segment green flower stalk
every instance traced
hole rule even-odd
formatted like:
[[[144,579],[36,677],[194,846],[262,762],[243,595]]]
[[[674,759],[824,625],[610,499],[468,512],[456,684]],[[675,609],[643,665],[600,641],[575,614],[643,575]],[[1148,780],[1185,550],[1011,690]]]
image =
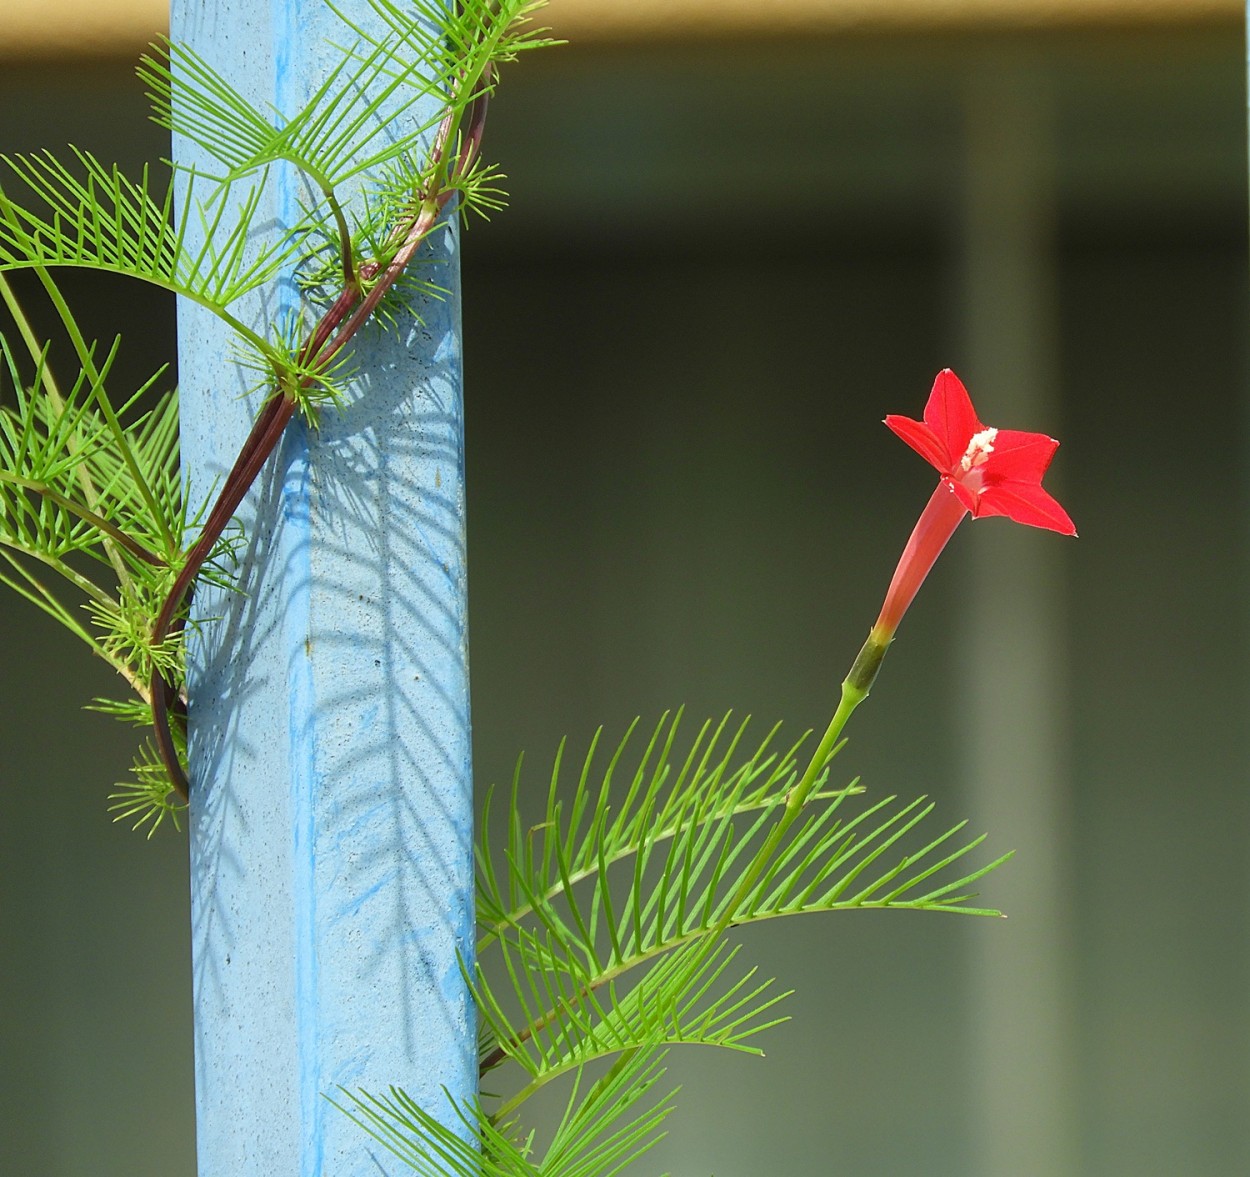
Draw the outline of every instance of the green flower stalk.
[[[891,414],[884,423],[937,469],[941,478],[916,524],[896,568],[878,618],[842,685],[840,703],[802,777],[791,791],[784,816],[771,833],[765,861],[782,842],[834,753],[849,717],[868,694],[900,622],[937,559],[963,518],[1002,515],[1021,523],[1075,536],[1077,530],[1064,509],[1040,484],[1059,442],[1043,434],[986,427],[979,419],[963,382],[948,368],[937,375],[921,421]],[[745,896],[754,880],[749,880],[739,893]]]

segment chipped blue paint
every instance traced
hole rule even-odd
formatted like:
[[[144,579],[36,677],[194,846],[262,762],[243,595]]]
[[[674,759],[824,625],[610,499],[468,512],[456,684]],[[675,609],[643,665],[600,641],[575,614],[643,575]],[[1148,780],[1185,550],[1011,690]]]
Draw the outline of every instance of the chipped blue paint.
[[[396,1172],[394,1162],[321,1097],[340,1085],[381,1091],[395,1083],[452,1123],[442,1088],[463,1099],[475,1092],[475,1025],[456,953],[472,954],[472,876],[461,374],[456,237],[448,232],[431,251],[453,296],[419,308],[425,323],[407,322],[399,339],[372,339],[357,352],[363,374],[341,411],[325,413],[316,432],[293,422],[278,454],[239,513],[246,534],[238,571],[242,594],[197,590],[191,646],[192,875],[199,1177],[347,1177]],[[320,1],[176,0],[171,27],[260,107],[296,108],[330,68],[326,39],[343,40],[342,30]],[[184,452],[194,497],[207,494],[229,466],[260,402],[246,393],[253,377],[222,364],[230,344],[212,317],[196,307],[179,306]],[[301,189],[296,177],[276,168],[261,221],[292,223]],[[291,286],[233,307],[259,327],[272,323],[295,293]],[[184,164],[198,159],[194,146],[179,142],[175,152]],[[355,19],[371,19],[364,0],[350,0]]]

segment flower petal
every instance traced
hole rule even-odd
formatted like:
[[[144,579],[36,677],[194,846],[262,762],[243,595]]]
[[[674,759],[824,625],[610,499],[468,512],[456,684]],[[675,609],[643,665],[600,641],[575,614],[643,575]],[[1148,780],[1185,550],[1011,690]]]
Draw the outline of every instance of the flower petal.
[[[942,483],[948,486],[968,511],[973,513],[974,518],[978,512],[979,492],[975,491],[964,482],[959,479],[948,476],[943,476]]]
[[[946,457],[945,471],[950,471],[963,456],[972,437],[984,428],[978,418],[965,386],[951,369],[944,369],[937,375],[924,411],[924,422],[932,431],[944,448]]]
[[[1059,444],[1056,440],[1043,434],[1015,430],[999,429],[994,439],[993,450],[981,471],[987,485],[1001,480],[1040,483]]]
[[[1009,481],[987,486],[979,495],[973,512],[974,517],[1005,516],[1019,523],[1057,531],[1062,534],[1076,536],[1076,530],[1072,521],[1060,504],[1037,483]]]
[[[929,426],[922,422],[898,415],[886,415],[884,423],[912,448],[941,473],[945,474],[950,471],[951,466],[941,441]]]
[[[960,503],[976,517],[1002,515],[1024,524],[1050,529],[1068,535],[1076,535],[1072,521],[1055,499],[1039,485],[1060,443],[1045,434],[1010,429],[986,429],[978,417],[965,386],[949,368],[937,375],[921,421],[895,415],[886,416],[886,425],[938,470],[944,483]],[[975,437],[976,449],[969,449]]]

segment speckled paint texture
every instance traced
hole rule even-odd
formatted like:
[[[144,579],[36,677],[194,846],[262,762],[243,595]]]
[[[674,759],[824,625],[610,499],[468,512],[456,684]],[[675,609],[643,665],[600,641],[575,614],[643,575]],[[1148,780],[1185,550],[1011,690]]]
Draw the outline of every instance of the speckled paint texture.
[[[191,856],[199,1177],[346,1177],[407,1171],[322,1097],[340,1086],[381,1092],[394,1083],[452,1123],[443,1088],[464,1099],[476,1086],[475,1021],[456,955],[472,952],[472,837],[459,294],[454,228],[426,248],[433,279],[454,293],[445,301],[423,303],[395,336],[368,331],[355,351],[359,371],[343,409],[326,411],[316,432],[295,421],[239,513],[238,593],[197,589],[190,669]],[[348,34],[319,0],[176,0],[171,35],[190,44],[257,105],[296,110],[324,77]],[[261,402],[253,373],[234,366],[226,328],[199,307],[179,305],[179,351],[184,459],[194,505],[220,484]],[[306,190],[293,170],[276,168],[257,225],[292,224]],[[280,319],[294,295],[291,287],[248,296],[232,309],[258,329]],[[345,4],[362,23],[373,18],[363,0]],[[178,160],[194,163],[198,149],[179,141]],[[419,116],[399,108],[390,114],[396,126]]]

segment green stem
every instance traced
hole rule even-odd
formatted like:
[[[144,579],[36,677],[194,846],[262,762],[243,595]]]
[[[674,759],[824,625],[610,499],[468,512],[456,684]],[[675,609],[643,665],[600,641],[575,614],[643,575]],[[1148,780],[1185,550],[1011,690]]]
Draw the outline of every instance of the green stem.
[[[547,1009],[529,1021],[527,1025],[479,1059],[479,1075],[483,1076],[513,1057],[515,1051],[555,1022],[558,1017],[576,1010],[577,999],[592,994],[638,967],[723,930],[715,925],[696,927],[666,940],[661,938],[649,948],[616,958],[615,964],[598,972],[593,979],[576,989],[571,997]],[[532,1081],[527,1089],[531,1093],[569,1068],[565,1066],[546,1071]],[[739,922],[759,923],[795,913],[780,911],[771,911],[761,915],[751,914]],[[879,902],[868,901],[855,904],[856,908],[879,908],[887,905]],[[598,1057],[613,1053],[612,1048],[605,1048]],[[839,910],[836,906],[821,911]]]
[[[0,581],[22,597],[57,621],[86,644],[92,653],[107,663],[134,688],[146,702],[146,689],[130,667],[121,660],[107,652],[99,643],[73,616],[42,582],[6,552],[0,553],[30,587],[26,587],[1,571]]]
[[[93,653],[107,663],[134,688],[137,694],[147,703],[149,697],[146,686],[127,663],[105,650],[94,637],[83,628],[66,608],[44,584],[7,551],[0,551],[9,564],[31,587],[27,588],[0,572],[0,581],[52,617],[88,645]],[[115,606],[115,602],[92,582],[76,573],[62,562],[13,542],[0,538],[0,548],[7,548],[40,562],[71,582],[74,586],[103,607]]]
[[[329,178],[301,155],[284,152],[275,157],[284,160],[308,176],[322,192],[335,222],[338,236],[344,289],[358,290],[358,280],[355,273],[351,235],[344,210],[336,196],[334,187]]]
[[[143,562],[158,567],[168,567],[168,562],[145,547],[135,539],[95,512],[62,494],[43,482],[0,470],[0,480],[27,489],[49,500],[80,519],[90,524],[119,546]]]
[[[59,268],[84,269],[94,272],[110,273],[144,282],[182,298],[210,311],[244,339],[276,370],[280,366],[281,354],[268,340],[229,312],[225,304],[176,279],[141,272],[106,262],[82,262],[70,260],[56,259],[51,264]],[[24,269],[39,272],[45,269],[40,263],[32,262],[6,262],[6,269],[13,270]]]
[[[554,1077],[554,1074],[534,1079],[490,1115],[489,1121],[494,1127],[507,1120],[508,1115],[544,1086],[548,1078]],[[641,1048],[637,1046],[631,1046],[622,1051],[606,1073],[588,1093],[587,1101],[593,1096],[594,1092],[610,1081],[633,1060]],[[603,1057],[612,1051],[606,1051],[595,1057]],[[573,1067],[561,1068],[560,1073],[564,1073]]]
[[[855,709],[868,695],[892,638],[874,627],[842,684],[839,705],[801,777],[788,792],[782,815],[772,829],[759,853],[744,874],[728,902],[718,925],[695,933],[699,936],[721,932],[743,919],[755,919],[749,911],[744,917],[738,914],[772,861],[790,829],[799,816],[838,747],[841,734]],[[484,1074],[505,1059],[507,1052],[502,1044],[480,1063],[480,1073]],[[591,990],[641,962],[636,958],[597,978]],[[524,1041],[556,1015],[554,1009],[520,1034],[514,1042]],[[672,950],[676,943],[669,943],[643,954],[641,959]],[[523,1096],[518,1096],[507,1105],[508,1109],[518,1104]],[[530,1087],[541,1086],[541,1080],[535,1080]]]
[[[46,356],[34,332],[5,275],[0,272],[0,295],[11,315],[34,363],[41,368],[43,385],[59,414],[65,402],[51,371],[46,364]]]
[[[0,273],[0,295],[14,320],[40,375],[40,382],[58,415],[64,411],[65,399],[47,363],[46,351],[41,346],[5,275]],[[79,463],[76,473],[87,506],[94,511],[100,503],[100,494],[85,466]],[[121,584],[129,583],[128,570],[116,549],[106,541],[105,548],[106,554]],[[81,439],[74,433],[67,440],[67,450],[76,455],[82,447]],[[40,271],[42,278],[47,276],[46,271]]]
[[[84,372],[91,383],[95,399],[116,440],[119,452],[159,530],[167,551],[171,556],[178,553],[178,544],[148,483],[141,472],[106,393],[89,348],[69,307],[46,267],[36,265],[35,271],[57,311],[72,343]],[[122,580],[129,580],[122,571]]]
[[[506,929],[519,926],[520,921],[534,912],[535,906],[532,901],[517,905],[497,919],[480,921],[481,933],[476,945],[478,956],[499,939]],[[771,796],[763,800],[754,800],[735,805],[718,807],[704,812],[701,819],[710,823],[731,814],[735,816],[753,813],[769,807],[772,803]],[[647,830],[646,840],[649,845],[657,846],[678,836],[684,827],[678,824],[671,824],[660,828]],[[638,854],[639,845],[631,839],[601,861],[608,867]],[[601,874],[600,861],[592,865],[568,872],[567,885],[574,885]],[[539,900],[548,901],[565,892],[567,888],[565,879],[561,878],[537,896]],[[816,794],[817,798],[832,798],[864,792],[862,787],[851,786]]]
[[[854,711],[867,695],[892,638],[873,628],[842,685],[839,705],[801,777],[789,790],[781,816],[770,832],[760,852],[745,872],[724,909],[719,924],[654,948],[627,962],[618,960],[618,967],[605,972],[586,988],[591,991],[652,956],[667,952],[686,940],[723,931],[737,922],[757,918],[750,912],[739,916],[739,911],[747,900],[772,861],[790,829],[799,816],[838,747],[841,734]],[[557,1015],[553,1009],[521,1032],[509,1045],[516,1045],[528,1039]],[[507,1058],[507,1050],[500,1044],[480,1065],[480,1073],[484,1074]],[[519,1096],[505,1106],[509,1109],[521,1101]],[[545,1081],[536,1079],[529,1086],[535,1089]]]
[[[88,578],[77,572],[64,562],[49,554],[0,535],[0,546],[42,563],[70,582],[86,596],[104,608],[117,608],[117,602],[104,590]]]
[[[351,236],[344,212],[332,189],[327,182],[323,182],[322,190],[335,221],[339,237],[343,283],[344,289],[358,290],[358,281],[355,271]]]
[[[760,852],[744,875],[724,910],[722,926],[727,927],[736,922],[738,911],[748,899],[799,815],[837,748],[841,734],[854,710],[866,698],[891,639],[874,629],[857,656],[842,686],[839,704],[804,773],[790,790],[781,816],[770,832]]]

